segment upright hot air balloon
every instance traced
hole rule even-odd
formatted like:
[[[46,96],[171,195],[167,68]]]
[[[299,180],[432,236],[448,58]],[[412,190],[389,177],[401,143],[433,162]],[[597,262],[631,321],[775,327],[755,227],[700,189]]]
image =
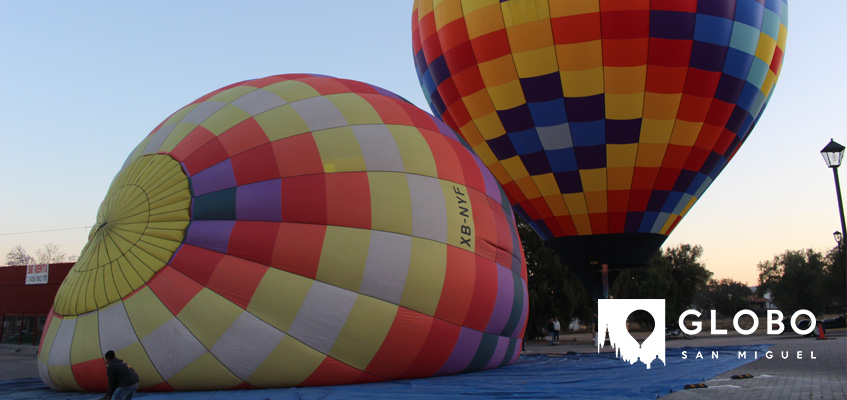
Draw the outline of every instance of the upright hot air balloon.
[[[45,328],[38,359],[40,377],[57,390],[102,391],[106,388],[104,352],[113,350],[139,373],[141,390],[201,390],[345,384],[476,371],[508,364],[518,359],[527,316],[526,269],[511,207],[502,189],[484,165],[444,123],[392,93],[362,82],[294,73],[241,82],[210,93],[175,112],[139,143],[111,184],[86,247],[59,290]]]
[[[787,33],[787,2],[783,0],[415,0],[412,22],[414,58],[420,82],[433,111],[465,138],[503,186],[517,213],[595,290],[598,266],[626,267],[646,264],[677,224],[719,174],[751,132],[771,96],[781,68]]]

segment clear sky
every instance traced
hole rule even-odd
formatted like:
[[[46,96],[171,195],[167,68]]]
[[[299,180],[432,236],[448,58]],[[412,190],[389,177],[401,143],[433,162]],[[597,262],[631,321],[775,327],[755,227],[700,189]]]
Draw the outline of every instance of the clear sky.
[[[51,241],[68,254],[80,253],[99,206],[112,179],[131,150],[162,120],[194,99],[230,83],[282,73],[317,73],[363,81],[388,89],[429,111],[419,86],[412,61],[410,24],[412,0],[336,1],[229,1],[61,2],[0,0],[0,264],[13,246],[23,245],[31,255]],[[835,246],[832,233],[840,229],[833,177],[819,153],[831,138],[847,146],[847,3],[843,0],[790,0],[789,31],[784,66],[774,94],[757,127],[733,159],[664,244],[694,243],[704,246],[704,262],[717,278],[731,278],[756,285],[757,264],[789,249],[811,248],[824,252]],[[64,228],[76,229],[38,233],[19,233]]]

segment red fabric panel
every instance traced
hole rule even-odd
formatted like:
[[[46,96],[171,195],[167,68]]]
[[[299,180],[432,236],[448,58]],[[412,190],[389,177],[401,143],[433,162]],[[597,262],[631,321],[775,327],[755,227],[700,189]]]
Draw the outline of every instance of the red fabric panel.
[[[232,164],[233,172],[238,186],[275,179],[280,177],[279,168],[277,165],[274,151],[271,144],[267,143],[232,157]]]
[[[497,282],[498,275],[495,262],[476,255],[475,258],[475,282],[473,288],[471,300],[464,320],[462,325],[480,331],[484,331],[490,319],[496,301],[498,285]]]
[[[278,223],[274,222],[258,221],[236,221],[234,225],[229,239],[227,253],[231,256],[240,258],[265,265],[271,264],[278,227]]]
[[[332,358],[327,356],[319,366],[308,378],[297,386],[314,386],[351,384],[357,381],[364,372],[357,369]]]
[[[243,308],[246,309],[257,287],[268,268],[268,267],[238,258],[227,256],[221,262],[215,270],[208,284],[208,288],[233,302]]]
[[[172,314],[177,315],[184,307],[203,287],[195,281],[171,267],[167,265],[154,275],[154,276],[148,283],[149,287],[169,310]]]
[[[461,329],[459,326],[438,319],[434,319],[425,341],[418,355],[408,368],[397,379],[404,379],[417,377],[432,376],[441,368],[448,359],[452,352],[458,339]]]
[[[433,323],[433,317],[400,307],[394,319],[393,323],[380,348],[366,368],[366,372],[388,379],[398,379],[408,367],[414,362],[425,342],[429,331]]]
[[[281,184],[282,219],[286,222],[292,222],[327,225],[327,209],[326,178],[325,174],[291,177],[282,179]]]
[[[367,229],[371,229],[371,201],[368,177],[366,172],[356,172],[352,173],[335,173],[325,175],[326,183],[327,224],[335,226],[341,226]]]
[[[324,170],[318,148],[311,133],[306,133],[275,141],[271,144],[278,167],[279,177],[285,177],[312,174],[323,173]]]
[[[315,280],[323,245],[326,229],[325,225],[297,224],[281,223],[277,234],[273,257],[269,266]]]
[[[75,380],[84,390],[91,392],[106,392],[108,389],[108,383],[106,373],[106,365],[103,359],[98,358],[84,362],[71,365],[72,372]]]
[[[468,312],[474,289],[472,285],[476,281],[475,254],[452,246],[447,246],[447,262],[444,283],[435,316],[437,318],[457,324],[462,324]]]
[[[206,286],[215,268],[220,262],[223,259],[224,255],[220,253],[186,244],[183,244],[175,254],[169,265],[191,278],[200,284]]]

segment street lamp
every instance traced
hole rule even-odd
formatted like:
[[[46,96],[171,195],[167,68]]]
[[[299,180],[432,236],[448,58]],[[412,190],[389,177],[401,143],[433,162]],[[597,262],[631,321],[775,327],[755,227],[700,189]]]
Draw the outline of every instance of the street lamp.
[[[827,166],[832,169],[834,176],[841,226],[841,232],[835,232],[834,235],[838,243],[845,274],[845,279],[847,279],[847,252],[845,248],[841,246],[842,233],[847,233],[847,228],[845,225],[845,220],[840,185],[837,171],[842,161],[844,155],[845,147],[831,139],[831,141],[820,151]]]

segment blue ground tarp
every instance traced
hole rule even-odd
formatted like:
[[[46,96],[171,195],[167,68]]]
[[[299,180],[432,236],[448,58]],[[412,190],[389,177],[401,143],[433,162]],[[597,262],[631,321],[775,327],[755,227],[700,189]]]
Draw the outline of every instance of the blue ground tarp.
[[[681,389],[687,384],[698,383],[753,361],[754,350],[761,358],[771,345],[668,349],[666,353],[666,367],[656,360],[648,371],[642,363],[631,365],[614,357],[613,353],[582,353],[566,355],[548,355],[532,354],[522,355],[514,365],[480,372],[448,376],[367,384],[321,387],[227,391],[156,393],[137,393],[136,397],[150,400],[169,399],[189,400],[208,399],[235,399],[239,400],[292,399],[318,400],[329,399],[445,399],[466,398],[489,399],[561,398],[582,399],[653,399]],[[87,393],[63,393],[50,391],[39,379],[0,380],[0,400],[51,399],[88,399],[101,398],[103,394]],[[747,351],[747,358],[739,358],[738,351]],[[718,351],[718,358],[712,359],[712,351]],[[687,351],[688,359],[682,359],[682,351]],[[703,359],[694,358],[699,350]]]

